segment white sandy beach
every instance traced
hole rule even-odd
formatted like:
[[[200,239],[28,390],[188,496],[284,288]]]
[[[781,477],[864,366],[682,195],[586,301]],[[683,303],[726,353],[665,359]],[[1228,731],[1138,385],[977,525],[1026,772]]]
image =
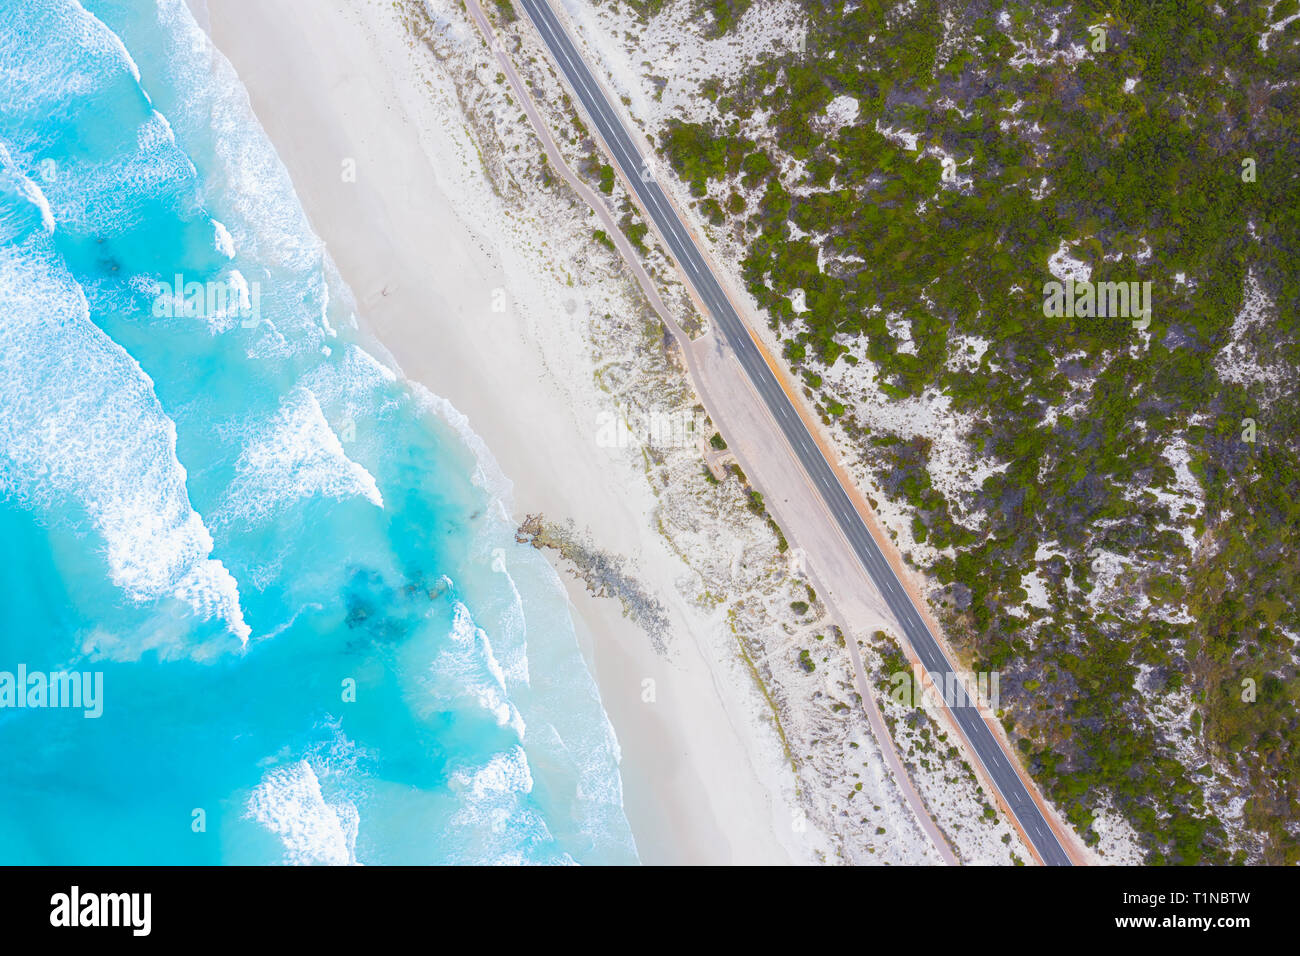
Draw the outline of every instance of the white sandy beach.
[[[629,558],[641,579],[665,585],[656,591],[674,625],[671,655],[657,655],[644,631],[625,618],[616,600],[590,597],[583,584],[564,572],[581,640],[621,746],[625,807],[645,863],[780,863],[812,861],[820,848],[817,835],[792,826],[794,782],[774,732],[740,664],[718,653],[716,640],[692,632],[694,614],[671,585],[685,570],[652,523],[655,501],[644,474],[596,444],[599,396],[572,317],[576,302],[563,249],[590,239],[590,229],[557,226],[554,249],[541,248],[547,230],[524,220],[492,191],[450,83],[414,65],[407,36],[391,5],[357,0],[191,0],[197,16],[249,89],[252,106],[287,167],[311,221],[355,296],[362,328],[374,334],[403,372],[462,411],[514,484],[514,516],[540,512],[553,522],[573,521],[602,550]],[[655,680],[655,702],[643,702],[644,680]],[[355,164],[355,182],[343,174]]]

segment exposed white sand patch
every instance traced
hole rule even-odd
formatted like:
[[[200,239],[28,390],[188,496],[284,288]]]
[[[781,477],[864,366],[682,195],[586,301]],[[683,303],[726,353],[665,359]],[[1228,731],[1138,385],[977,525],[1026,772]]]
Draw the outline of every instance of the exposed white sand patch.
[[[978,368],[983,357],[992,343],[989,339],[967,334],[954,334],[949,336],[949,357],[947,363],[947,367],[953,370],[970,369]]]
[[[718,114],[715,105],[697,93],[706,81],[739,76],[748,66],[776,54],[796,50],[806,39],[807,24],[797,4],[783,1],[751,5],[728,34],[715,38],[705,36],[708,28],[692,0],[670,0],[645,24],[624,3],[596,6],[582,0],[561,0],[563,12],[582,37],[592,60],[618,95],[630,99],[629,110],[646,128],[657,128],[668,116],[681,116],[695,122]],[[637,52],[630,51],[618,38],[637,35]],[[652,76],[666,82],[659,84],[647,82]]]
[[[1116,599],[1123,584],[1127,580],[1131,579],[1134,566],[1133,560],[1127,556],[1103,549],[1096,549],[1090,554],[1093,589],[1087,597],[1088,604],[1095,610],[1101,610]]]
[[[841,95],[834,98],[826,108],[826,116],[831,125],[836,128],[851,124],[857,119],[860,111],[858,99],[847,95]]]
[[[1071,279],[1077,282],[1088,282],[1091,274],[1091,266],[1072,256],[1070,244],[1063,239],[1060,243],[1057,252],[1050,256],[1047,263],[1049,272],[1059,280],[1063,282],[1067,279]]]
[[[797,316],[809,311],[806,301],[806,292],[801,288],[796,288],[790,291],[789,297],[792,309]]]
[[[1051,610],[1051,604],[1047,589],[1047,583],[1037,568],[1022,575],[1020,585],[1029,593],[1025,603],[1030,606],[1043,610]]]
[[[1060,30],[1053,25],[1044,45],[1039,47],[1038,37],[1042,36],[1045,24],[1040,20],[1031,20],[1020,28],[1019,37],[1007,31],[1013,25],[1009,22],[998,23],[1017,52],[1008,60],[1009,66],[1021,72],[1027,67],[1042,68],[1058,64],[1073,65],[1088,56],[1090,50],[1082,43],[1076,42],[1064,47],[1060,42]]]
[[[1291,373],[1279,363],[1267,363],[1260,351],[1261,339],[1272,322],[1276,308],[1253,273],[1248,273],[1244,283],[1242,305],[1234,320],[1229,341],[1215,358],[1215,368],[1221,380],[1244,386],[1255,384],[1262,385],[1265,399],[1272,399]]]
[[[819,369],[830,392],[851,403],[853,417],[872,431],[906,438],[921,437],[930,440],[929,468],[934,487],[947,498],[955,520],[974,528],[984,517],[969,500],[988,477],[1007,468],[1009,464],[976,457],[969,448],[966,437],[975,423],[973,417],[954,412],[950,397],[934,390],[928,390],[920,396],[898,399],[887,398],[878,388],[878,369],[869,359],[863,358],[855,365],[840,359],[828,369]],[[865,355],[866,347],[864,343],[850,346],[855,355]]]
[[[876,118],[874,128],[876,132],[905,149],[914,152],[918,150],[919,134],[904,130],[882,125]]]
[[[1270,47],[1274,34],[1280,33],[1284,30],[1293,22],[1300,18],[1300,11],[1289,15],[1278,21],[1269,23],[1258,39],[1258,46],[1261,51],[1267,51]],[[1269,7],[1267,18],[1271,19],[1280,0],[1273,0]]]
[[[1137,833],[1123,816],[1110,807],[1095,807],[1092,827],[1098,834],[1099,840],[1095,848],[1097,855],[1108,864],[1123,866],[1140,866],[1144,861],[1144,854],[1140,849],[1140,841]]]
[[[912,329],[911,322],[903,316],[894,313],[886,314],[886,325],[890,333],[896,338],[896,350],[902,354],[917,354],[917,348],[912,336]]]

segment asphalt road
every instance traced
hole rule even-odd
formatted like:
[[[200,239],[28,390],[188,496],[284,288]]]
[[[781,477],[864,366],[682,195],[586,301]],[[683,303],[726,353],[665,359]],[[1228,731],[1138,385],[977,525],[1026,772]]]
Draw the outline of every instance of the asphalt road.
[[[954,670],[877,544],[744,325],[647,164],[546,0],[520,0],[561,70],[679,264],[772,415],[835,520],[885,600],[921,662],[939,687],[946,687]],[[1050,865],[1069,865],[1069,858],[995,737],[960,686],[950,708],[958,726],[1044,862]]]

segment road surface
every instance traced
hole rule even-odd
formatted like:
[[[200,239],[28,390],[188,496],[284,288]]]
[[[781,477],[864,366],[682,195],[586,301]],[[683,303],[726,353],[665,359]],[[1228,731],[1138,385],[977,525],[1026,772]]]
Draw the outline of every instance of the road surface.
[[[546,0],[519,0],[563,74],[697,294],[756,389],[864,568],[884,598],[910,645],[939,688],[951,683],[944,676],[956,672],[881,550],[711,270],[705,258],[654,177],[654,159],[641,153]],[[958,727],[1041,859],[1049,865],[1070,865],[1070,859],[999,742],[961,686],[949,708]]]

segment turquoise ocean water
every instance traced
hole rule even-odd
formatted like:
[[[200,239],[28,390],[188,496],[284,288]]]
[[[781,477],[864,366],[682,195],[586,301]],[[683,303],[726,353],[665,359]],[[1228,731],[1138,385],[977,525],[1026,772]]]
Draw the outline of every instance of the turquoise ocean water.
[[[444,401],[396,377],[363,347],[347,297],[231,67],[213,49],[180,0],[0,0],[0,662],[0,672],[102,672],[102,717],[71,708],[0,706],[0,863],[630,863],[637,857],[622,807],[616,743],[580,653],[560,581],[538,552],[516,544],[503,502],[510,486],[466,424]]]

